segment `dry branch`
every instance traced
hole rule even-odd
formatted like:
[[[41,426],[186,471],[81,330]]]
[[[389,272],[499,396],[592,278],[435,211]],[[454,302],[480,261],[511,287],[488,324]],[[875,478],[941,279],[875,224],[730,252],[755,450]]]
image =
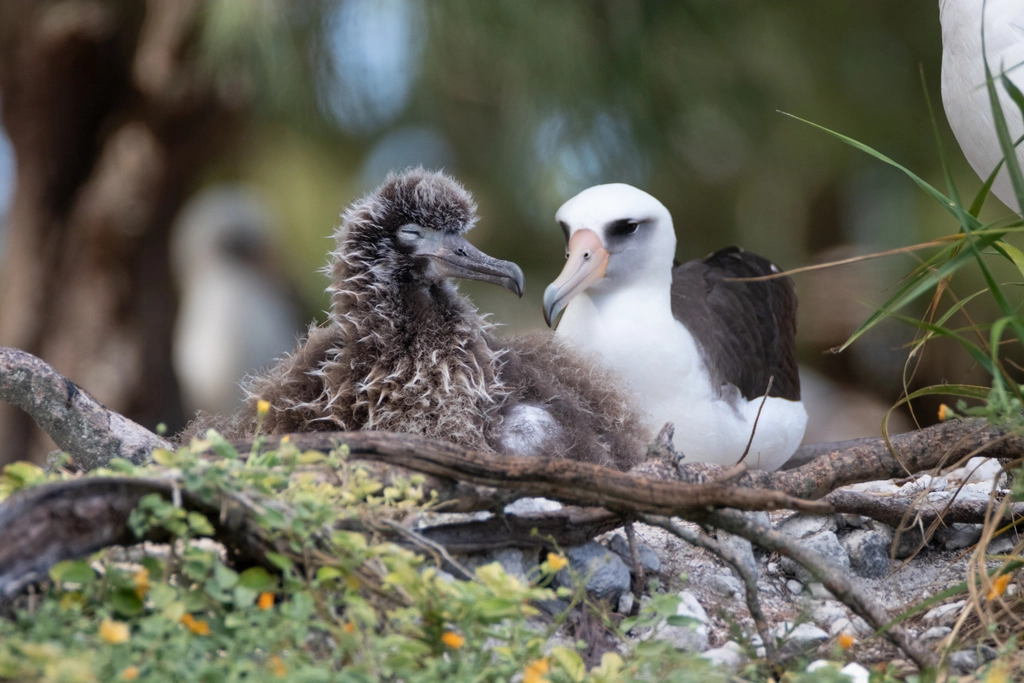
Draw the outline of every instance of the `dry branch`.
[[[872,600],[847,576],[829,566],[821,556],[803,546],[795,539],[773,529],[760,525],[748,516],[729,510],[715,510],[709,512],[701,519],[693,519],[742,537],[763,548],[791,558],[805,568],[837,598],[852,609],[877,631],[882,629],[891,621],[883,608]],[[899,625],[892,625],[884,632],[887,637],[924,669],[934,664],[929,654]]]
[[[472,450],[417,435],[367,431],[354,432],[319,432],[288,435],[290,443],[301,450],[331,451],[341,445],[347,446],[351,458],[383,462],[437,477],[459,480],[477,485],[513,490],[525,496],[552,498],[571,505],[602,507],[613,511],[646,513],[672,516],[713,507],[727,507],[745,510],[793,509],[807,512],[826,513],[832,511],[827,503],[803,501],[781,492],[715,484],[695,484],[651,479],[588,463],[521,456],[501,455]],[[269,437],[265,445],[275,449],[283,437]],[[245,451],[252,444],[238,443],[239,451]]]
[[[27,585],[45,576],[49,567],[62,560],[82,557],[112,545],[131,545],[146,540],[162,541],[167,539],[156,532],[143,539],[135,537],[128,527],[128,518],[143,496],[154,492],[171,499],[177,486],[174,481],[123,477],[86,477],[40,486],[15,495],[0,505],[0,604],[10,599]],[[205,514],[214,526],[216,539],[226,547],[234,563],[243,566],[261,565],[274,568],[265,558],[266,551],[275,549],[266,542],[247,507],[228,496],[208,503],[184,490],[179,490],[183,507]]]
[[[148,460],[153,448],[172,448],[171,444],[143,427],[100,404],[82,389],[58,373],[49,365],[31,354],[14,349],[0,347],[0,401],[6,401],[25,410],[62,449],[71,454],[79,466],[88,470],[107,464],[113,458],[118,457],[140,464]]]

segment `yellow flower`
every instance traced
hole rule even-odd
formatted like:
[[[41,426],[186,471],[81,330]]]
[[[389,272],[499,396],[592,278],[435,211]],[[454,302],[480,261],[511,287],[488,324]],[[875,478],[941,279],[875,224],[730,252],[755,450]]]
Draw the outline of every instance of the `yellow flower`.
[[[838,643],[842,649],[847,650],[851,649],[855,642],[855,638],[851,635],[847,633],[841,633],[838,639]]]
[[[187,613],[181,617],[180,622],[184,625],[192,632],[197,635],[205,636],[210,634],[210,628],[208,623],[205,620],[195,619],[191,614]]]
[[[134,578],[135,592],[140,599],[144,597],[151,587],[149,579],[149,572],[147,568],[143,568],[134,574]]]
[[[277,655],[274,655],[269,658],[269,663],[271,670],[275,676],[284,677],[287,673],[286,667],[281,657]]]
[[[269,401],[261,399],[257,403],[257,414],[260,416],[266,415],[270,410],[271,405]]]
[[[120,674],[120,678],[123,680],[130,681],[136,680],[139,676],[139,671],[138,667],[134,666],[129,666],[123,670]]]
[[[257,603],[260,610],[268,610],[272,608],[275,601],[273,592],[262,592],[259,596]]]
[[[286,443],[290,443],[291,441],[291,435],[285,435],[285,436],[281,438],[280,443],[284,444]]]
[[[549,553],[547,556],[547,562],[555,572],[559,571],[568,565],[568,559],[562,555],[554,553]]]
[[[101,639],[110,644],[119,644],[127,642],[130,637],[129,629],[126,623],[109,619],[105,619],[100,625],[99,632]]]
[[[938,418],[940,421],[944,421],[952,417],[952,410],[945,404],[940,404],[938,412]]]
[[[1011,576],[1010,574],[1003,574],[994,580],[992,586],[987,595],[987,600],[991,601],[997,597],[1003,595],[1005,592],[1009,583]]]
[[[549,671],[549,663],[547,657],[532,661],[528,664],[524,671],[523,683],[550,683],[543,675]]]
[[[343,627],[343,631],[350,634],[355,632],[356,628],[352,622],[346,622]]]
[[[444,644],[453,649],[458,649],[466,642],[464,637],[452,631],[447,631],[442,635],[441,639]]]

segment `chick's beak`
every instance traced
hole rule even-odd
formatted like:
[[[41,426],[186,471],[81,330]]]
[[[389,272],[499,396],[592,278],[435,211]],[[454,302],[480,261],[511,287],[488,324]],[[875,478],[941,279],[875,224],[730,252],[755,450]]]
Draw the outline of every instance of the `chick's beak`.
[[[431,257],[442,276],[483,281],[498,285],[522,297],[525,285],[524,274],[518,265],[512,262],[496,259],[479,250],[460,235],[452,234],[445,234],[427,255]]]
[[[608,265],[609,255],[596,232],[588,229],[582,229],[575,232],[569,240],[567,261],[560,275],[546,289],[544,295],[544,318],[548,326],[554,328],[560,314],[573,298],[604,277]]]

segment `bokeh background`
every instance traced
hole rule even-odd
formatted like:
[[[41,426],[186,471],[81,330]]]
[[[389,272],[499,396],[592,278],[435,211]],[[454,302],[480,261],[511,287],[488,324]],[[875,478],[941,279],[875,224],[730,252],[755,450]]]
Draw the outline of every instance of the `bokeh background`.
[[[147,425],[179,430],[196,409],[230,410],[238,400],[238,377],[292,347],[309,320],[323,319],[326,253],[342,207],[381,181],[388,171],[418,164],[452,171],[477,196],[482,220],[470,238],[487,253],[520,263],[528,279],[522,301],[493,286],[463,286],[510,333],[542,327],[540,297],[565,257],[553,213],[562,202],[591,184],[616,181],[634,184],[659,197],[673,213],[682,261],[734,242],[792,268],[921,242],[958,231],[954,220],[898,172],[781,112],[807,118],[872,146],[945,188],[921,78],[936,102],[939,134],[962,192],[971,197],[981,184],[961,157],[938,104],[941,49],[937,2],[775,0],[553,2],[541,0],[148,0],[4,0],[0,9],[0,343],[40,355],[107,405]],[[894,323],[881,326],[841,355],[827,350],[841,343],[916,263],[913,256],[902,256],[797,276],[805,395],[812,410],[810,441],[878,434],[883,412],[901,396],[913,327]],[[24,414],[0,405],[0,462],[44,455],[49,446]],[[930,344],[910,386],[983,379],[951,345]],[[916,412],[923,423],[933,422],[935,403],[922,403]],[[997,218],[1007,211],[993,198],[982,217]],[[958,293],[973,291],[969,274],[953,284]],[[972,313],[979,321],[991,314],[981,301]],[[906,429],[909,414],[902,410],[893,426]]]

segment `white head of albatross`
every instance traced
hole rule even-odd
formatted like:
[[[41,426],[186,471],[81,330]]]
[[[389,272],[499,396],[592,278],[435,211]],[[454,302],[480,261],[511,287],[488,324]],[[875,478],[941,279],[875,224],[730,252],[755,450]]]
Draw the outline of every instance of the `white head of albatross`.
[[[754,468],[779,469],[799,446],[806,424],[806,413],[800,400],[795,347],[796,292],[789,277],[757,282],[730,282],[729,278],[757,277],[779,271],[768,260],[732,246],[673,268],[676,239],[670,213],[656,198],[624,183],[590,187],[565,203],[555,215],[567,241],[567,262],[560,276],[547,288],[544,298],[545,320],[577,345],[598,354],[634,388],[655,430],[671,420],[675,425],[675,446],[689,461],[734,465],[746,449],[762,399],[767,395],[745,463]]]

